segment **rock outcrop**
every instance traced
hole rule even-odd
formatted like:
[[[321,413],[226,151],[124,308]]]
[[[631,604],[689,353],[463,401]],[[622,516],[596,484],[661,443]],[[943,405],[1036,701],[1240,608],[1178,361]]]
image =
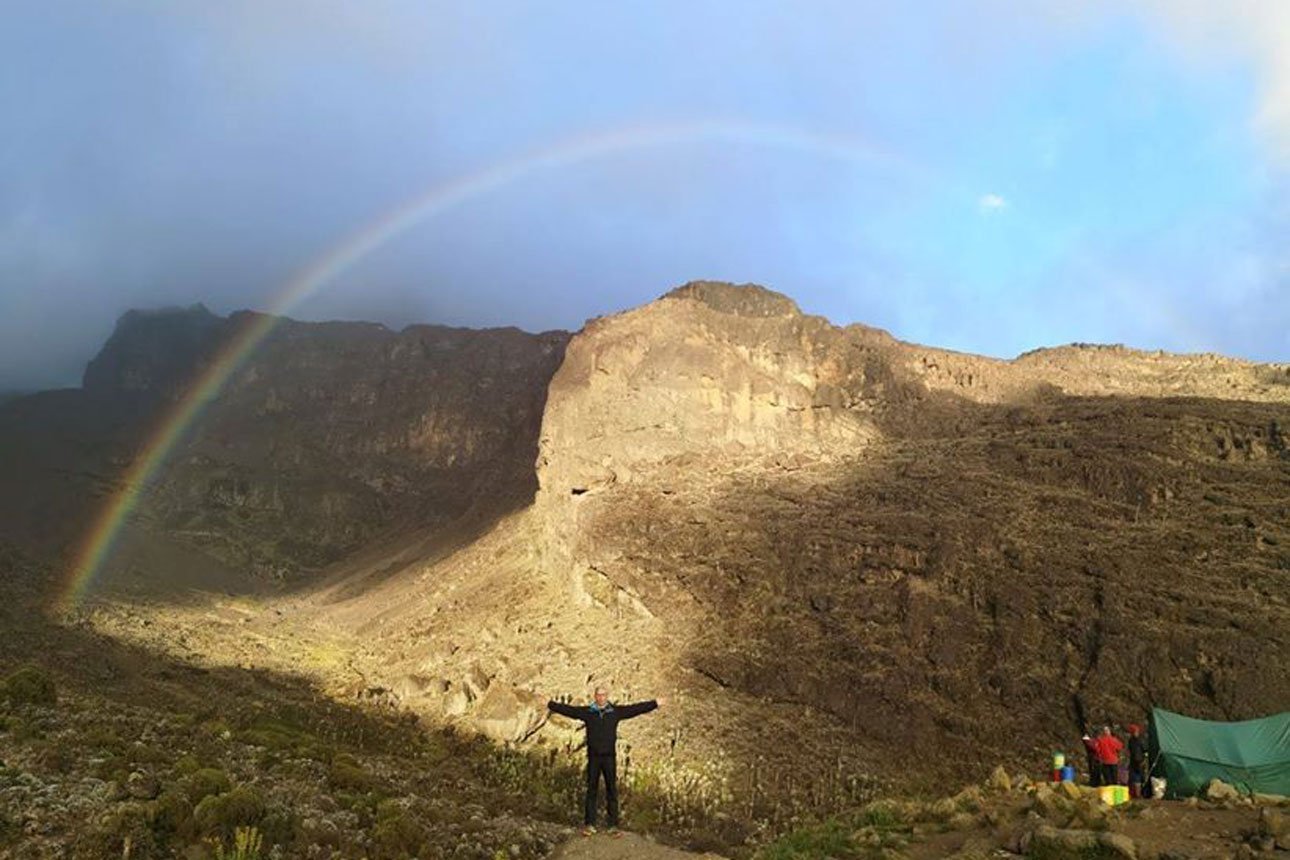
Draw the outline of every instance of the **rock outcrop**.
[[[303,323],[281,318],[251,357],[230,368],[227,380],[151,481],[131,529],[172,539],[265,581],[282,580],[342,558],[393,531],[415,528],[425,541],[463,541],[497,517],[529,502],[537,488],[532,466],[548,381],[559,365],[568,335],[560,331],[534,335],[514,329],[474,330],[415,325],[398,332],[367,323]],[[199,383],[228,364],[230,348],[243,331],[266,320],[247,311],[222,319],[200,306],[181,310],[126,313],[101,353],[88,365],[83,389],[12,401],[0,413],[0,438],[17,456],[13,475],[0,475],[0,504],[13,508],[19,527],[6,530],[9,538],[38,552],[57,550],[58,540],[32,541],[36,522],[70,524],[59,535],[75,534],[118,489],[118,474],[172,426],[176,405]],[[30,486],[57,487],[48,500],[27,496]]]
[[[799,715],[793,743],[804,748],[944,749],[924,766],[959,773],[999,758],[1015,761],[1076,736],[1084,721],[1138,717],[1151,703],[1228,719],[1274,710],[1290,696],[1288,591],[1289,369],[1209,356],[1168,356],[1101,347],[1066,347],[1005,362],[926,349],[861,326],[837,328],[762,288],[696,282],[639,309],[592,322],[574,338],[552,386],[542,432],[538,504],[545,567],[576,603],[620,617],[667,630],[662,659],[672,682],[753,710],[756,720],[729,715],[726,743],[750,757],[774,743],[759,730],[770,712]]]

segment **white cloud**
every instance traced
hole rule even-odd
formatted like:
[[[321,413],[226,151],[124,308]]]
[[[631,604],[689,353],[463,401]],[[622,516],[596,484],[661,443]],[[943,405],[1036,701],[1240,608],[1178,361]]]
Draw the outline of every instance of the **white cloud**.
[[[1139,0],[1150,18],[1162,26],[1165,33],[1193,59],[1200,61],[1228,61],[1235,59],[1251,62],[1257,74],[1260,89],[1258,111],[1253,120],[1254,127],[1269,140],[1274,150],[1282,158],[1290,162],[1290,3],[1285,0],[1232,0],[1226,3],[1215,3],[1210,0]]]
[[[1009,205],[1007,200],[998,194],[988,193],[980,197],[978,203],[979,211],[984,214],[993,214],[1005,210]]]

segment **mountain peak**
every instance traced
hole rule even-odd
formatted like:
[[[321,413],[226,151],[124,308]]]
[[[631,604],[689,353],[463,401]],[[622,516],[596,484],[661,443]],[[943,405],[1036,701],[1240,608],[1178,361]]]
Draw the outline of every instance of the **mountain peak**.
[[[801,310],[793,300],[782,294],[756,284],[735,284],[727,282],[700,280],[689,282],[665,294],[664,299],[681,299],[701,302],[717,312],[747,317],[801,316]]]

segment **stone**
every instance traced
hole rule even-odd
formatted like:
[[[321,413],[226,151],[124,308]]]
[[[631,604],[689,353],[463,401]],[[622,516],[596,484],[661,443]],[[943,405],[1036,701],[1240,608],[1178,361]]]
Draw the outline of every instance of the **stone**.
[[[1074,782],[1068,781],[1059,782],[1057,791],[1065,797],[1073,801],[1078,801],[1084,796],[1084,792]]]
[[[1123,834],[1079,829],[1060,829],[1042,824],[1034,833],[1027,849],[1032,854],[1047,852],[1054,854],[1066,853],[1072,856],[1088,856],[1099,852],[1128,860],[1138,860],[1136,845],[1133,840]]]
[[[1012,781],[1003,766],[1000,765],[995,768],[986,781],[986,788],[994,792],[1005,793],[1011,791],[1012,787]]]
[[[1241,795],[1236,788],[1216,778],[1206,784],[1201,795],[1208,801],[1221,803],[1234,802],[1240,799]]]
[[[1287,819],[1279,810],[1263,806],[1259,811],[1259,832],[1279,838],[1287,833]]]
[[[453,687],[443,696],[443,713],[449,717],[463,716],[468,710],[471,703],[471,698],[466,690],[461,687]]]
[[[1110,850],[1115,856],[1131,860],[1137,860],[1138,854],[1136,843],[1129,837],[1121,833],[1107,832],[1100,832],[1099,837],[1099,842],[1102,847]]]
[[[478,663],[472,663],[462,681],[462,685],[469,693],[472,699],[482,698],[489,688],[492,682],[489,676]]]
[[[543,723],[546,712],[545,702],[531,692],[519,690],[494,683],[477,703],[474,717],[483,732],[491,737],[504,742],[521,742],[536,731]]]

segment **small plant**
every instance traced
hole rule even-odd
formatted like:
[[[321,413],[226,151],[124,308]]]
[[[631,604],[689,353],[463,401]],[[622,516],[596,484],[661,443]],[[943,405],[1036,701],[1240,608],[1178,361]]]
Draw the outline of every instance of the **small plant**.
[[[232,789],[231,781],[226,773],[218,769],[212,768],[203,768],[197,770],[185,778],[183,782],[189,801],[195,805],[201,803],[205,798],[222,794]]]
[[[235,830],[231,846],[226,848],[222,839],[213,839],[209,840],[214,849],[217,860],[260,860],[263,843],[263,838],[255,827],[239,827]]]
[[[420,852],[426,836],[424,829],[397,800],[389,800],[379,803],[376,812],[376,822],[372,829],[373,847],[378,858],[401,858],[409,856],[416,856]]]
[[[185,792],[171,788],[160,795],[152,804],[150,810],[150,821],[154,832],[161,836],[177,835],[184,836],[190,834],[194,826],[193,815],[193,806]]]
[[[260,824],[267,811],[264,800],[256,790],[243,786],[222,794],[207,796],[196,807],[193,814],[199,830],[208,834],[226,836],[240,827],[254,827]]]
[[[831,820],[826,822],[797,829],[782,836],[763,848],[757,856],[758,860],[809,860],[813,858],[836,858],[842,860],[859,857],[860,849],[853,840],[851,830],[839,821]]]
[[[353,759],[348,756],[337,756],[330,767],[328,773],[328,783],[333,789],[358,793],[367,793],[381,789],[381,782],[366,771]]]
[[[53,681],[45,671],[33,665],[28,665],[20,668],[9,674],[0,686],[0,698],[11,704],[29,704],[53,706],[57,700],[56,688]]]

